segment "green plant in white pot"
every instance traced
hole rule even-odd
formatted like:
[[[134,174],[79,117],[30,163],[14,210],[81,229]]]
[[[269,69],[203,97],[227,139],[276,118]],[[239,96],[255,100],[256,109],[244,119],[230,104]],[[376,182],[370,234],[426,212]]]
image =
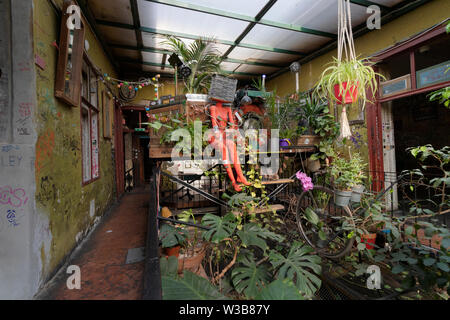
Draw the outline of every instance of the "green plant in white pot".
[[[360,202],[361,196],[365,189],[364,183],[364,179],[366,179],[365,171],[366,167],[366,164],[361,157],[359,153],[351,154],[350,165],[353,169],[355,173],[352,187],[352,191],[351,202]]]
[[[330,173],[333,179],[333,183],[335,188],[335,204],[339,206],[346,206],[349,204],[352,194],[352,187],[354,183],[356,174],[358,173],[351,165],[349,160],[342,157],[338,157],[334,159],[332,164],[330,168]]]
[[[184,92],[187,94],[198,94],[207,93],[213,75],[221,72],[220,66],[221,60],[220,52],[216,48],[215,43],[213,39],[201,38],[197,39],[189,45],[186,45],[183,41],[178,38],[170,35],[164,43],[171,51],[177,54],[187,67],[191,69],[191,74],[183,79],[184,85]]]

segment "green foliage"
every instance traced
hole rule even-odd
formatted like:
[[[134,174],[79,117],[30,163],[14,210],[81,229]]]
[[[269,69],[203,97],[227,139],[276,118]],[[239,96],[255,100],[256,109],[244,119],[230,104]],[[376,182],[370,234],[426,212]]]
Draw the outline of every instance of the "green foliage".
[[[274,268],[278,270],[277,273],[279,279],[288,279],[293,280],[300,292],[307,297],[312,297],[321,285],[321,279],[315,275],[321,273],[320,257],[315,255],[310,255],[313,250],[312,248],[296,241],[290,249],[288,254],[285,256],[280,253],[275,251],[271,251],[269,257],[270,257],[270,261]]]
[[[337,98],[334,93],[334,86],[339,83],[339,91],[344,95],[351,90],[351,87],[344,88],[343,83],[346,82],[350,84],[358,84],[357,101],[362,99],[364,105],[369,100],[366,94],[366,90],[370,90],[374,95],[378,88],[376,77],[377,76],[383,79],[385,78],[380,74],[375,73],[372,67],[373,63],[366,59],[354,59],[347,61],[340,61],[336,58],[332,58],[334,59],[323,72],[316,86],[315,92],[321,96],[326,96],[332,101],[337,101]]]
[[[358,153],[354,153],[349,160],[342,157],[336,157],[333,162],[330,168],[330,173],[334,180],[334,184],[338,189],[343,190],[350,190],[352,186],[362,183],[362,181],[365,177],[363,169],[367,166],[363,161]]]
[[[244,293],[246,297],[251,298],[255,298],[259,292],[266,284],[270,282],[271,276],[268,269],[266,265],[258,265],[252,252],[248,255],[240,255],[238,259],[240,266],[233,269],[232,274],[232,281],[235,288],[239,293]]]
[[[269,239],[275,241],[282,242],[285,238],[273,232],[272,232],[265,228],[260,227],[257,223],[248,223],[243,226],[242,230],[237,231],[238,236],[242,242],[242,246],[246,248],[251,246],[255,246],[260,248],[265,252],[268,247],[266,240]]]
[[[159,238],[162,243],[162,247],[165,248],[174,247],[172,246],[180,245],[184,244],[186,240],[188,235],[186,230],[181,228],[177,228],[171,225],[165,223],[161,225],[160,230]]]
[[[304,300],[304,297],[299,293],[298,289],[294,286],[292,282],[287,279],[283,280],[275,280],[262,290],[258,294],[255,299],[258,300]]]
[[[183,277],[177,278],[166,276],[161,276],[162,283],[163,299],[166,300],[227,300],[227,297],[221,294],[219,290],[215,287],[207,280],[185,269]]]
[[[160,258],[160,266],[161,276],[176,277],[178,274],[178,258],[175,256],[168,256],[170,257],[166,257]]]
[[[170,50],[178,55],[184,63],[190,67],[192,71],[191,75],[187,79],[183,79],[185,87],[185,93],[200,93],[208,90],[211,80],[212,74],[221,73],[220,67],[221,59],[220,54],[216,47],[213,39],[209,39],[203,38],[197,39],[188,46],[183,41],[178,38],[170,35],[164,43],[169,46]]]
[[[205,215],[202,220],[202,224],[207,227],[211,228],[211,229],[203,233],[203,238],[208,241],[215,243],[219,243],[225,239],[231,237],[237,225],[235,216],[231,213],[230,213],[223,217],[210,214]]]

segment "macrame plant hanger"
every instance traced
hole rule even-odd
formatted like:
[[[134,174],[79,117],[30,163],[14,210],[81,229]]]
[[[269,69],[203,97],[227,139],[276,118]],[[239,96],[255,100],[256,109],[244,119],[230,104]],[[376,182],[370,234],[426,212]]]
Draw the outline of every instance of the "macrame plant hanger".
[[[343,50],[345,53],[345,57],[347,61],[351,61],[356,60],[355,50],[353,38],[351,18],[350,4],[350,0],[338,0],[338,63],[342,62],[342,58]],[[347,116],[346,109],[346,105],[344,102],[340,120],[340,133],[339,138],[340,140],[351,137],[352,135]],[[339,90],[344,89],[340,86]]]

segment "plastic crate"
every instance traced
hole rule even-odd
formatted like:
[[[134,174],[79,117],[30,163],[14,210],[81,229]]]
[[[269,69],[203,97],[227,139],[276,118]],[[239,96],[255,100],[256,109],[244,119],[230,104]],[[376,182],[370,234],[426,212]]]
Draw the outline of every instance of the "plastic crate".
[[[236,90],[238,80],[236,79],[226,77],[219,75],[215,75],[212,79],[210,88],[209,93],[209,98],[213,100],[225,102],[230,102],[234,101]]]

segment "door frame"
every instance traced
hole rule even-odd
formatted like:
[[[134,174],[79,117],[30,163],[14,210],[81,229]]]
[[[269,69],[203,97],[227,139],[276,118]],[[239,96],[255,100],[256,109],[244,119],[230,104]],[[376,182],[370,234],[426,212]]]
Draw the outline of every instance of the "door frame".
[[[115,106],[115,126],[114,130],[115,142],[115,150],[116,184],[116,194],[119,199],[125,192],[125,157],[124,150],[123,127],[123,118],[122,111],[120,105],[116,103]]]
[[[410,96],[437,90],[445,87],[450,86],[450,81],[448,81],[418,89],[416,86],[416,72],[414,51],[419,47],[429,42],[446,33],[446,25],[449,19],[431,28],[391,48],[385,50],[371,57],[372,62],[378,63],[395,55],[402,54],[409,51],[410,62],[411,90],[381,99],[379,90],[374,98],[372,93],[368,97],[373,97],[373,103],[368,103],[366,110],[368,137],[370,175],[373,182],[372,186],[374,190],[378,192],[384,189],[385,182],[384,173],[384,163],[383,154],[384,144],[382,131],[383,127],[381,108],[382,103]],[[380,79],[377,78],[378,88],[380,88]],[[374,68],[377,72],[376,64]]]

